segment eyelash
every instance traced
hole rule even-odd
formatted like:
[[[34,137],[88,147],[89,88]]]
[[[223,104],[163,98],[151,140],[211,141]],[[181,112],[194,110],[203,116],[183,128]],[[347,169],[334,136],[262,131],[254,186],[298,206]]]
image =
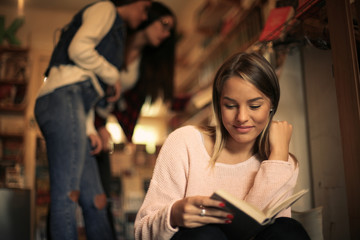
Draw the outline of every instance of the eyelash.
[[[229,109],[237,107],[236,105],[225,104],[225,107]]]
[[[261,105],[253,105],[255,106],[250,106],[251,109],[257,109],[261,107]]]
[[[235,108],[239,106],[235,105],[225,104],[225,107],[229,109]],[[249,107],[253,110],[255,110],[261,107],[261,105],[253,105]]]

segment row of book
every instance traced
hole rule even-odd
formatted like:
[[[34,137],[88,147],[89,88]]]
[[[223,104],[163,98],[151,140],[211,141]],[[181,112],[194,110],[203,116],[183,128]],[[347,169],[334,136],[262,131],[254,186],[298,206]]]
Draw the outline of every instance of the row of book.
[[[27,54],[25,51],[24,53],[15,51],[5,51],[0,53],[0,79],[2,79],[2,81],[11,81],[15,80],[20,82],[24,82],[27,80],[28,70],[28,61]]]
[[[4,106],[17,105],[23,103],[25,96],[27,85],[27,81],[29,73],[27,51],[17,51],[7,50],[1,49],[0,54],[0,106]]]

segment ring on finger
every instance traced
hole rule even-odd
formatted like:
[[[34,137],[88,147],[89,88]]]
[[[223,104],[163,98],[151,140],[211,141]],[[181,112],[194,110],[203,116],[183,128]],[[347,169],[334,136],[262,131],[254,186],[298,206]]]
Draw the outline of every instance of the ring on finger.
[[[205,206],[204,208],[201,204],[200,208],[201,208],[200,216],[202,216],[202,217],[206,215],[206,211]]]

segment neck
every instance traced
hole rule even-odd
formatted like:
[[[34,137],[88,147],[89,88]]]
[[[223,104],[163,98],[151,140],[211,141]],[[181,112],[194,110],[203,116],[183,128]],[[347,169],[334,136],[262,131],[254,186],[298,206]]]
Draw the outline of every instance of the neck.
[[[127,61],[128,64],[135,60],[137,58],[141,55],[141,52],[146,45],[147,43],[144,31],[140,31],[136,33],[135,33],[131,40],[130,41],[128,47],[129,47],[126,61]]]
[[[140,50],[140,51],[147,45],[147,41],[145,33],[145,30],[141,30],[141,31],[136,32],[133,37],[131,44],[130,42],[130,47],[136,49]]]
[[[250,158],[253,154],[253,151],[254,143],[240,144],[235,141],[231,141],[231,140],[227,142],[226,145],[223,150],[229,160],[236,163],[237,162],[241,162],[245,161]]]

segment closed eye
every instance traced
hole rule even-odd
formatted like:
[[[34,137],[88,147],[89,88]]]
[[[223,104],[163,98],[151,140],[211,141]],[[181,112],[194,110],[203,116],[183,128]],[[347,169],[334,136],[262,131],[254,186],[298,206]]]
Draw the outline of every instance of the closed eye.
[[[260,108],[262,106],[260,105],[253,105],[249,107],[254,110]]]
[[[233,104],[224,104],[226,108],[231,109],[238,107],[236,106],[238,105]]]

